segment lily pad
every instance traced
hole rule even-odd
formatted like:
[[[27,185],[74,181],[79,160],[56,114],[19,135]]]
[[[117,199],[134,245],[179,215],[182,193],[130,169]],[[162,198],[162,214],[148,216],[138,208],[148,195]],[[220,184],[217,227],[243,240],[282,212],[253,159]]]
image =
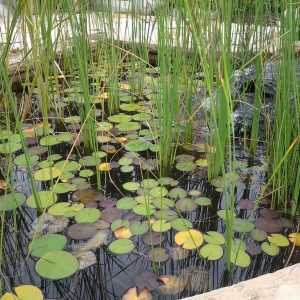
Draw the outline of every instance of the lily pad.
[[[164,197],[162,198],[155,198],[152,202],[152,204],[158,208],[159,209],[167,209],[171,208],[175,206],[175,204],[174,200],[168,198],[164,198]]]
[[[149,192],[152,197],[157,198],[166,196],[168,194],[168,190],[166,188],[159,186],[155,187],[154,187],[149,191],[151,192]]]
[[[300,233],[293,232],[291,233],[290,233],[288,237],[289,237],[290,242],[294,244],[299,247],[300,245]]]
[[[34,194],[33,194],[27,198],[27,205],[32,208],[38,209],[42,209],[50,206],[55,203],[57,199],[57,195],[51,191],[40,191],[39,193],[38,191],[38,196],[39,197],[35,198]]]
[[[246,249],[249,254],[253,256],[256,255],[260,254],[262,251],[261,246],[257,244],[253,243],[249,243],[251,244],[248,244]]]
[[[16,193],[3,194],[5,195],[0,196],[0,211],[5,211],[14,210],[20,206],[25,202],[26,198],[27,197],[23,194],[14,192]]]
[[[244,251],[243,250],[235,251],[232,250],[230,259],[231,263],[237,266],[242,267],[247,267],[250,265],[251,261],[250,256]]]
[[[197,209],[197,205],[192,199],[188,198],[181,198],[183,199],[179,199],[176,203],[176,208],[181,212],[191,212],[196,210]]]
[[[199,197],[194,200],[197,205],[202,206],[207,206],[211,205],[211,201],[212,202],[210,198],[204,197]]]
[[[170,221],[174,220],[178,218],[178,213],[176,211],[168,209],[163,209],[158,211],[154,214],[154,217],[157,219],[164,219],[168,221]]]
[[[165,220],[161,220],[163,219],[155,221],[152,225],[152,230],[155,232],[165,232],[170,230],[171,228],[171,224]]]
[[[196,164],[193,162],[180,162],[175,165],[176,169],[177,169],[183,172],[189,172],[195,169],[196,168]]]
[[[177,187],[178,188],[173,188],[173,189],[169,191],[169,196],[174,199],[180,199],[186,197],[187,193],[184,189]]]
[[[90,177],[94,175],[94,172],[92,170],[88,169],[84,169],[79,172],[79,176],[86,178],[86,177]]]
[[[270,219],[266,218],[257,218],[254,223],[257,229],[261,229],[269,233],[279,232],[282,228],[282,226],[279,220]]]
[[[217,214],[221,219],[226,220],[226,210],[221,210],[217,211]],[[237,216],[236,215],[235,211],[234,213],[233,211],[233,217]],[[228,209],[228,215],[230,215],[230,211]]]
[[[150,291],[154,290],[158,288],[160,284],[157,276],[153,273],[149,271],[144,271],[146,272],[139,273],[139,274],[135,276],[134,281],[135,285],[141,290],[146,288],[147,289]]]
[[[117,123],[128,122],[132,120],[132,116],[130,115],[120,114],[116,114],[118,115],[115,115],[108,117],[108,120],[111,122]]]
[[[78,267],[78,262],[75,256],[68,252],[64,251],[51,251],[42,256],[37,262],[35,266],[36,272],[42,277],[55,280],[60,279],[66,278],[72,275],[77,271]]]
[[[267,255],[271,256],[275,256],[279,254],[280,250],[278,246],[272,243],[267,242],[263,242],[261,245],[261,247],[264,253],[265,252]]]
[[[70,238],[74,240],[83,240],[88,239],[95,235],[97,233],[97,229],[95,225],[92,223],[78,223],[70,226],[67,233]]]
[[[203,241],[203,236],[201,232],[197,230],[193,229],[190,229],[190,230],[179,232],[175,235],[175,241],[177,245],[181,245],[184,249],[195,249],[202,245]]]
[[[115,220],[120,219],[122,218],[122,214],[123,214],[121,210],[115,207],[110,207],[103,209],[101,212],[101,219],[109,223],[111,223]]]
[[[26,166],[27,164],[26,158],[25,154],[22,154],[18,156],[14,159],[14,163],[19,166]],[[31,164],[32,164],[38,161],[39,160],[39,156],[37,155],[31,155],[30,157],[29,155],[29,160]]]
[[[85,167],[90,167],[99,165],[101,163],[101,159],[95,156],[86,156],[82,157],[79,161],[80,164]]]
[[[156,212],[156,208],[151,204],[145,205],[147,204],[139,204],[133,208],[133,211],[137,214],[142,216],[146,216],[154,214]]]
[[[132,131],[139,130],[140,130],[141,126],[140,123],[136,122],[123,122],[118,124],[117,123],[116,128],[122,132]]]
[[[116,204],[116,206],[118,209],[125,210],[129,210],[133,208],[137,205],[137,201],[134,198],[130,197],[124,197],[120,199],[119,199]]]
[[[253,240],[260,242],[266,240],[267,238],[267,234],[264,230],[258,229],[254,229],[251,233],[251,238],[252,236]]]
[[[129,142],[125,145],[125,149],[126,151],[135,152],[139,152],[148,150],[151,144],[152,143],[148,143],[150,142],[140,140],[136,140],[136,141]]]
[[[53,167],[56,169],[60,170],[62,172],[71,172],[76,171],[80,169],[80,164],[78,162],[74,161],[62,160],[63,161],[56,162]]]
[[[223,235],[221,233],[214,231],[209,231],[204,235],[204,239],[207,243],[217,245],[221,245],[225,243],[225,239]]]
[[[130,226],[129,228],[132,234],[135,235],[142,235],[149,231],[149,225],[145,222],[133,222]]]
[[[207,244],[200,248],[200,253],[202,256],[203,257],[209,260],[216,260],[220,259],[223,255],[223,249],[220,245],[216,244]]]
[[[165,239],[165,237],[163,233],[156,232],[152,232],[152,231],[145,234],[142,239],[143,243],[144,243],[148,245],[160,245]]]
[[[289,246],[289,241],[286,237],[281,234],[274,233],[268,236],[268,241],[273,244],[277,245],[279,247],[285,247]]]
[[[44,168],[37,171],[34,175],[35,180],[40,181],[46,181],[54,179],[58,177],[61,173],[62,172],[58,169],[53,167],[47,167],[49,168]]]
[[[77,223],[93,223],[97,221],[100,217],[101,214],[99,209],[93,208],[85,208],[83,209],[82,209],[75,214],[75,219]]]
[[[29,244],[28,248],[30,252],[30,254],[36,257],[40,257],[51,251],[54,251],[63,250],[63,249],[67,243],[67,240],[65,236],[57,234],[48,234],[36,239],[35,239]]]
[[[123,184],[123,188],[126,190],[131,191],[135,191],[139,189],[140,187],[140,183],[136,182],[127,182]]]
[[[134,245],[133,241],[132,241],[128,239],[120,239],[113,241],[108,247],[111,252],[115,254],[125,254],[129,253],[134,249]]]
[[[42,293],[40,289],[34,286],[30,285],[22,285],[15,288],[15,292],[17,296],[9,292],[5,293],[1,298],[1,300],[33,300],[31,299],[39,300],[43,300],[44,298]]]
[[[247,220],[238,218],[234,218],[233,221],[233,225],[232,227],[234,231],[242,233],[250,232],[250,231],[254,230],[255,226],[254,224]]]
[[[159,184],[159,182],[157,180],[149,178],[150,179],[146,179],[142,180],[141,184],[139,185],[143,188],[146,189],[151,189],[158,186]]]
[[[168,260],[170,256],[167,252],[166,249],[160,247],[158,248],[153,248],[148,252],[148,256],[150,260],[156,263],[160,263],[164,262]]]
[[[192,228],[193,227],[192,223],[188,220],[186,219],[178,218],[176,219],[171,221],[171,224],[174,229],[178,231],[187,231],[187,230]]]
[[[55,184],[52,188],[52,191],[57,194],[61,194],[66,193],[73,191],[76,191],[77,189],[75,185],[68,183],[59,183]]]

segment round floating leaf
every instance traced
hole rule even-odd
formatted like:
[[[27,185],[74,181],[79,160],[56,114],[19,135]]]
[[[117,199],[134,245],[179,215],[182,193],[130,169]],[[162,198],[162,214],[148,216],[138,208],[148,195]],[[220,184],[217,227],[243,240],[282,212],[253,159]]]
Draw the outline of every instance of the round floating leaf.
[[[260,254],[262,251],[261,246],[257,244],[253,243],[249,243],[251,244],[248,244],[246,249],[249,254],[253,256],[256,255]]]
[[[183,172],[188,172],[194,170],[196,168],[196,164],[193,162],[180,162],[175,165],[176,169],[177,169]]]
[[[257,219],[256,219],[254,223],[255,223],[256,228],[261,229],[269,233],[279,232],[282,228],[281,222],[278,220],[271,219],[265,218],[259,218]]]
[[[123,188],[126,190],[131,191],[135,191],[139,189],[140,188],[140,184],[137,182],[127,182],[123,184]]]
[[[252,210],[255,206],[255,202],[248,199],[245,199],[241,200],[238,204],[238,205],[241,209]]]
[[[191,190],[188,192],[189,196],[193,197],[197,197],[201,195],[203,193],[199,190],[194,189],[192,190]]]
[[[264,253],[265,252],[267,255],[271,256],[275,256],[279,254],[280,250],[278,246],[272,243],[267,242],[263,242],[261,245],[261,247]]]
[[[133,222],[130,226],[129,228],[132,234],[135,235],[141,235],[147,233],[149,229],[149,225],[145,222]]]
[[[185,249],[195,249],[202,245],[203,241],[203,236],[201,232],[197,230],[191,229],[190,230],[179,232],[175,235],[175,240],[176,244],[180,245]]]
[[[94,175],[94,172],[92,170],[88,169],[84,169],[79,172],[79,176],[86,178],[86,177],[90,177]]]
[[[192,228],[193,227],[192,223],[188,220],[186,219],[178,218],[176,219],[171,221],[171,224],[174,229],[178,231],[187,231],[187,230]]]
[[[36,257],[40,257],[51,251],[54,251],[63,250],[63,249],[67,243],[67,240],[65,236],[57,234],[48,234],[36,239],[35,239],[29,244],[28,248],[30,252],[30,254]]]
[[[274,233],[268,236],[268,240],[269,242],[274,244],[280,247],[285,247],[289,246],[289,241],[286,237],[281,234]]]
[[[231,254],[230,261],[235,265],[241,267],[248,267],[250,265],[251,261],[250,257],[245,251],[241,250],[240,250],[237,252],[233,250],[232,249]]]
[[[10,194],[5,194],[1,196],[0,197],[0,211],[5,211],[14,210],[20,206],[25,202],[26,198],[26,197],[24,194],[20,193],[8,193]]]
[[[159,209],[166,209],[171,208],[175,206],[175,204],[174,200],[172,200],[168,198],[155,198],[152,203],[154,205]]]
[[[156,211],[155,207],[151,204],[139,204],[133,208],[133,213],[134,211],[137,215],[146,216],[154,214]]]
[[[289,238],[290,242],[294,244],[299,247],[300,245],[300,234],[295,232],[289,234]]]
[[[254,229],[251,233],[251,238],[252,236],[253,240],[260,242],[266,240],[267,236],[267,234],[264,230],[258,229]]]
[[[15,292],[17,296],[17,299],[14,297],[10,299],[15,300],[33,300],[31,299],[38,300],[43,300],[44,298],[42,291],[38,288],[34,286],[30,285],[22,285],[15,288]],[[9,300],[9,298],[4,298],[4,297],[0,299],[3,300]]]
[[[130,197],[126,197],[119,199],[116,204],[116,206],[118,209],[125,210],[129,210],[133,208],[137,205],[137,201],[134,198]]]
[[[246,251],[246,246],[245,242],[240,239],[236,238],[234,239],[232,239],[231,249],[236,252],[240,250],[245,251]]]
[[[32,208],[41,209],[48,207],[55,203],[57,199],[57,195],[51,191],[41,191],[39,192],[38,193],[38,198],[35,198],[34,194],[28,197],[27,201],[27,205]]]
[[[140,185],[142,188],[147,189],[151,189],[158,186],[159,184],[159,182],[157,180],[153,179],[149,178],[151,179],[146,179],[142,180],[141,184]]]
[[[133,241],[132,241],[128,239],[120,239],[113,241],[108,247],[111,252],[115,254],[125,254],[129,253],[134,249],[134,245]]]
[[[81,121],[81,120],[80,116],[68,116],[70,117],[66,117],[63,119],[65,123],[80,123]]]
[[[138,110],[140,107],[140,105],[135,103],[124,103],[120,105],[120,108],[125,111],[129,111],[130,112]]]
[[[130,173],[134,170],[134,166],[128,165],[124,166],[121,166],[120,171],[124,173]]]
[[[115,115],[108,117],[109,121],[112,122],[116,123],[129,122],[132,120],[132,116],[130,115],[120,114],[116,114],[118,115]]]
[[[170,221],[174,220],[178,218],[178,215],[176,211],[168,209],[164,209],[157,211],[154,215],[156,219],[164,219],[168,221]]]
[[[99,158],[103,158],[107,156],[107,153],[103,151],[95,151],[97,152],[93,152],[92,155],[93,156]]]
[[[208,162],[207,159],[200,159],[196,160],[195,164],[199,167],[207,167],[208,166]]]
[[[200,253],[202,256],[203,257],[209,260],[216,260],[220,259],[223,255],[223,250],[221,246],[217,244],[206,244],[200,249]]]
[[[217,214],[221,219],[226,220],[226,210],[220,210],[216,212],[218,213]],[[237,216],[236,215],[235,211],[234,213],[233,211],[233,217]],[[228,214],[230,217],[230,213],[231,213],[228,209]]]
[[[148,252],[148,256],[150,260],[156,263],[159,263],[164,262],[168,260],[170,256],[167,252],[166,249],[160,247],[158,248],[149,249],[151,250]]]
[[[214,231],[209,231],[204,235],[204,239],[207,243],[217,245],[221,245],[225,243],[225,239],[223,235],[221,233]]]
[[[95,225],[92,223],[78,223],[70,226],[67,233],[70,238],[74,240],[83,240],[88,239],[95,235],[97,233],[97,229]]]
[[[37,171],[34,175],[35,180],[40,181],[46,181],[54,179],[58,177],[61,173],[62,172],[58,169],[53,167],[47,167],[49,168],[44,168]]]
[[[101,212],[101,219],[109,223],[111,223],[115,220],[117,219],[121,219],[123,214],[122,211],[115,207],[110,207],[103,209]]]
[[[131,165],[133,161],[132,160],[131,158],[127,157],[121,157],[123,158],[119,159],[118,164],[124,166]]]
[[[76,191],[77,189],[75,185],[68,183],[59,183],[55,184],[52,188],[52,191],[55,193],[60,194],[67,193],[72,191]]]
[[[26,158],[25,154],[22,154],[18,156],[14,159],[14,163],[19,166],[26,166],[27,164]],[[33,155],[29,156],[29,162],[32,164],[38,161],[39,160],[39,156],[37,155]]]
[[[148,150],[151,145],[149,142],[140,140],[138,140],[129,142],[125,145],[125,149],[126,151],[135,152],[139,152]]]
[[[168,190],[166,188],[159,186],[152,188],[149,193],[150,193],[151,196],[155,198],[158,198],[166,196],[168,194]]]
[[[101,122],[97,123],[97,125],[98,126],[96,130],[99,131],[108,131],[112,129],[113,127],[114,126],[110,123],[106,122]]]
[[[150,291],[154,290],[159,287],[160,283],[159,284],[158,278],[155,274],[149,271],[145,271],[135,276],[134,281],[135,285],[140,289],[147,289]]]
[[[165,232],[171,229],[171,224],[165,220],[159,220],[155,221],[152,225],[152,230],[155,232]]]
[[[202,206],[207,206],[211,205],[211,201],[212,203],[211,199],[210,199],[206,197],[199,197],[194,200],[197,205]]]
[[[111,230],[114,231],[118,229],[123,227],[128,228],[130,224],[128,220],[124,220],[120,219],[118,220],[116,220],[111,223]]]
[[[140,130],[141,126],[140,123],[136,122],[124,122],[117,124],[116,127],[119,131],[124,132],[131,131]]]
[[[173,188],[173,189],[169,191],[169,196],[174,199],[178,199],[178,198],[180,199],[186,197],[187,193],[184,189],[177,187],[178,188]]]
[[[269,218],[274,219],[279,217],[279,212],[275,210],[268,208],[264,208],[260,210],[260,214],[265,218]]]
[[[35,267],[36,272],[42,277],[55,280],[60,279],[66,278],[72,275],[77,271],[78,267],[78,262],[75,256],[68,252],[64,251],[53,251],[49,252],[41,257],[36,264]]]
[[[83,209],[82,209],[75,214],[75,219],[77,223],[93,223],[97,221],[100,217],[101,214],[99,210],[95,208],[85,208]]]
[[[152,296],[150,292],[146,289],[144,289],[138,293],[138,292],[136,287],[131,287],[133,288],[128,289],[124,295],[123,293],[122,300],[152,300]]]
[[[62,172],[71,172],[76,171],[80,169],[80,164],[78,162],[74,161],[63,160],[63,161],[56,162],[54,165],[54,167]]]
[[[151,232],[145,234],[142,239],[143,242],[148,245],[158,245],[162,243],[165,239],[165,237],[163,233],[160,233],[151,231]]]
[[[40,142],[39,142],[41,146],[51,146],[56,145],[60,143],[61,143],[61,142],[56,135],[50,135],[46,136],[40,139]]]
[[[233,230],[237,232],[244,233],[252,231],[255,227],[255,225],[249,221],[244,219],[236,218],[234,218],[233,221]]]
[[[82,166],[87,167],[96,166],[101,163],[101,159],[95,156],[84,156],[86,157],[82,157],[79,161],[79,162]]]
[[[176,203],[176,208],[181,212],[191,212],[197,209],[197,205],[192,199],[188,198],[182,198],[184,199],[179,199]]]

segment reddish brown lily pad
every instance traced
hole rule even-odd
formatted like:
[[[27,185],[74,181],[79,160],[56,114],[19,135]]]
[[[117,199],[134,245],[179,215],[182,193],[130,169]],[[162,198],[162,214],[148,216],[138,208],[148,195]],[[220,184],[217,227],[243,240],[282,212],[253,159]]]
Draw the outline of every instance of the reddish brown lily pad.
[[[282,226],[282,227],[291,229],[295,227],[295,226],[292,220],[285,218],[281,218],[277,221],[279,221]]]
[[[116,220],[122,218],[122,211],[118,209],[115,207],[109,207],[102,210],[102,212],[101,219],[109,223],[111,223]]]
[[[142,239],[145,244],[150,245],[158,245],[162,243],[164,241],[165,237],[162,233],[156,232],[150,232],[146,234],[145,234]]]
[[[262,251],[261,246],[255,243],[251,243],[247,245],[246,249],[249,254],[253,256],[256,255],[260,254]]]
[[[282,226],[279,220],[270,219],[266,218],[259,218],[254,222],[256,227],[256,228],[261,229],[265,231],[270,233],[279,232],[282,228]]]
[[[68,233],[67,233],[70,238],[74,240],[83,240],[88,239],[95,235],[97,233],[97,229],[95,225],[91,223],[76,223],[78,224],[71,225],[68,229]]]
[[[148,255],[149,259],[154,262],[159,263],[164,262],[168,260],[170,256],[164,248],[158,247],[159,248],[154,248],[149,250]]]
[[[255,204],[256,203],[248,199],[242,199],[238,204],[238,206],[242,209],[250,210],[254,208]]]
[[[150,291],[157,289],[159,287],[160,283],[157,276],[153,273],[149,271],[145,271],[135,276],[134,281],[135,285],[140,289],[142,290],[142,289],[146,288]]]
[[[279,217],[279,213],[275,210],[268,208],[264,208],[260,210],[260,215],[261,213],[262,217],[270,219],[275,219]]]

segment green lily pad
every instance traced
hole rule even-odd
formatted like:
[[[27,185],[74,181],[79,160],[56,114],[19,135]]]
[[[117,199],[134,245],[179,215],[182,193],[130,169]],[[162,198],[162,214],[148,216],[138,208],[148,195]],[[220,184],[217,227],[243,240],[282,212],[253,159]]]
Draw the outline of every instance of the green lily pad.
[[[214,231],[209,231],[204,235],[204,239],[207,243],[217,245],[221,245],[225,243],[225,239],[223,235],[221,233]]]
[[[206,244],[200,249],[200,253],[202,256],[203,257],[209,260],[216,260],[220,259],[223,255],[223,249],[220,245],[216,244]]]
[[[237,252],[232,250],[230,259],[231,263],[237,266],[242,267],[248,267],[250,265],[251,261],[250,257],[245,251],[241,250],[240,250]]]
[[[140,130],[141,126],[140,123],[136,122],[124,122],[117,124],[116,127],[119,131],[124,132],[131,131]]]
[[[178,199],[179,197],[179,199],[183,198],[187,196],[187,192],[183,189],[178,187],[177,188],[173,188],[173,189],[169,191],[169,196],[174,199]]]
[[[166,188],[159,186],[152,188],[149,192],[152,197],[157,198],[163,197],[167,195],[168,194],[168,190]]]
[[[57,162],[54,164],[54,168],[60,170],[62,172],[71,172],[76,171],[80,169],[80,165],[79,163],[75,161],[70,161],[64,160],[62,161]]]
[[[171,208],[175,206],[175,204],[174,200],[168,198],[164,198],[165,197],[161,198],[155,198],[152,203],[154,205],[159,209],[166,209]]]
[[[139,204],[133,208],[133,213],[134,211],[137,215],[146,216],[154,214],[156,211],[155,207],[151,204],[146,205],[144,204]]]
[[[20,193],[8,193],[10,194],[5,194],[1,196],[0,197],[0,211],[5,211],[14,210],[20,206],[25,202],[26,198],[26,197],[24,194]]]
[[[226,210],[221,210],[217,211],[217,214],[221,219],[226,220]],[[233,211],[233,217],[237,216],[236,215],[235,211],[234,213]],[[230,215],[230,211],[228,209],[228,215]]]
[[[173,220],[170,222],[173,228],[178,231],[187,231],[187,230],[192,228],[193,227],[192,223],[188,220],[186,219],[178,218],[174,220]]]
[[[253,240],[260,242],[266,240],[267,238],[267,234],[264,230],[258,229],[254,229],[251,233],[251,238],[252,236]]]
[[[118,209],[125,210],[129,210],[133,208],[137,205],[137,201],[134,198],[130,197],[124,197],[120,199],[119,199],[116,204],[116,206]]]
[[[162,219],[160,220],[155,221],[152,225],[152,230],[155,232],[165,232],[171,229],[171,223],[170,223],[165,220]]]
[[[4,154],[8,154],[13,153],[20,150],[21,148],[22,150],[22,144],[20,143],[13,143],[10,142],[6,143],[0,144],[0,153]]]
[[[47,167],[49,168],[44,168],[37,171],[34,175],[35,180],[40,181],[46,181],[54,179],[58,177],[61,173],[62,172],[58,169],[53,167]]]
[[[120,239],[113,241],[108,247],[111,252],[115,254],[125,254],[129,253],[134,249],[134,245],[133,241],[132,241],[128,239]]]
[[[120,171],[124,173],[130,173],[134,170],[134,166],[130,165],[125,165],[120,167]]]
[[[196,164],[193,162],[180,162],[175,165],[176,169],[177,169],[183,172],[188,172],[194,170],[196,168]]]
[[[49,136],[42,137],[39,142],[41,146],[51,146],[56,145],[60,143],[61,143],[61,142],[56,135],[47,135]]]
[[[90,167],[99,165],[101,163],[101,159],[94,156],[86,156],[82,157],[79,161],[79,164],[85,167]]]
[[[68,252],[64,251],[51,251],[42,256],[37,262],[35,266],[36,272],[42,277],[55,280],[60,279],[66,278],[72,275],[77,271],[78,267],[78,262],[75,256]]]
[[[123,188],[126,190],[131,191],[135,191],[139,189],[140,187],[140,183],[136,182],[127,182],[123,184]]]
[[[148,150],[151,144],[152,143],[148,143],[150,142],[139,140],[135,140],[137,141],[133,141],[126,143],[125,148],[126,151],[135,152],[139,152]]]
[[[96,151],[92,153],[92,156],[99,158],[103,158],[107,156],[107,153],[103,151]]]
[[[212,203],[211,199],[210,199],[206,197],[199,197],[194,200],[197,205],[202,206],[207,206],[211,205],[211,201]]]
[[[219,176],[212,178],[211,183],[212,186],[219,188],[227,188],[231,186],[232,185],[236,186],[236,180],[240,179],[239,178],[239,175],[236,173],[226,173],[223,177]]]
[[[79,176],[83,177],[85,178],[90,177],[94,175],[94,172],[92,170],[88,169],[84,169],[79,172]]]
[[[30,252],[30,254],[36,257],[41,257],[47,253],[51,251],[56,251],[63,250],[67,243],[67,239],[65,236],[57,234],[48,234],[36,239],[35,239],[29,244],[28,248]]]
[[[97,221],[100,217],[101,214],[99,210],[95,208],[85,208],[83,209],[82,209],[75,214],[75,219],[77,223],[93,223]]]
[[[148,205],[148,204],[153,202],[154,198],[148,194],[142,194],[144,195],[140,195],[136,197],[135,196],[135,200],[139,203],[143,204]]]
[[[254,230],[255,226],[254,224],[247,220],[238,218],[234,218],[233,221],[233,225],[232,227],[234,231],[242,233],[250,232],[250,231]]]
[[[26,166],[27,164],[26,158],[25,154],[22,154],[18,156],[14,159],[14,163],[19,166]],[[30,157],[29,155],[29,160],[31,164],[32,164],[38,161],[39,160],[39,156],[37,155],[31,155]]]
[[[123,227],[127,228],[125,229],[129,228],[130,223],[128,222],[130,221],[126,220],[119,219],[114,221],[111,224],[111,230],[114,231]]]
[[[33,194],[27,198],[27,205],[32,208],[38,209],[42,209],[48,207],[52,205],[56,202],[57,198],[57,195],[51,191],[39,191],[38,194],[38,198],[35,198]]]
[[[118,163],[120,164],[118,165],[124,166],[131,165],[133,161],[131,158],[127,157],[121,157],[123,158],[119,159]]]
[[[130,122],[132,120],[132,116],[130,115],[120,114],[116,114],[118,115],[115,115],[108,117],[108,119],[110,122],[119,123],[126,122]]]
[[[80,116],[68,116],[70,117],[66,117],[63,119],[65,123],[80,123],[81,121],[81,120]]]
[[[271,256],[275,256],[279,254],[280,250],[278,246],[272,243],[267,242],[263,242],[261,245],[261,247],[264,253],[265,252],[267,255]]]
[[[289,241],[286,237],[281,234],[275,233],[268,235],[268,241],[273,244],[277,245],[279,247],[285,247],[289,246]]]
[[[245,242],[240,239],[236,238],[234,239],[232,239],[231,247],[232,251],[235,251],[236,252],[240,250],[245,251],[246,251],[246,246]]]
[[[77,212],[84,208],[84,204],[81,203],[77,204],[76,203],[72,204],[67,202],[60,202],[53,205],[48,209],[48,213],[54,215],[63,215],[67,217],[73,217],[75,214]]]
[[[72,184],[68,183],[59,183],[55,184],[52,188],[52,191],[55,193],[60,194],[67,193],[72,191],[76,191],[76,186]]]
[[[124,103],[120,105],[120,107],[122,110],[130,112],[138,110],[140,107],[140,105],[135,103]]]
[[[157,211],[154,215],[156,219],[163,219],[169,221],[170,221],[174,220],[178,218],[178,215],[176,211],[168,209],[164,209]]]
[[[113,124],[109,123],[104,121],[105,122],[101,122],[97,123],[97,127],[98,126],[96,130],[99,131],[108,131],[112,129],[113,128]]]
[[[192,199],[188,198],[181,198],[183,199],[179,199],[176,203],[176,208],[181,212],[191,212],[196,210],[197,209],[197,205]]]
[[[129,226],[130,232],[134,235],[142,235],[148,232],[149,230],[149,225],[145,222],[134,222]]]
[[[159,182],[157,180],[149,178],[150,179],[146,179],[142,180],[141,185],[142,188],[147,189],[151,189],[158,186],[159,184]]]

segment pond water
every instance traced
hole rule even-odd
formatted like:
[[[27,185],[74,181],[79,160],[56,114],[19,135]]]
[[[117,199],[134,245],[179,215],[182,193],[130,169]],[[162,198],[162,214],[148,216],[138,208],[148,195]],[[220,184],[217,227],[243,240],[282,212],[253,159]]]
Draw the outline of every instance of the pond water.
[[[121,113],[109,117],[101,115],[102,103],[107,97],[106,93],[94,96],[95,108],[93,120],[97,133],[97,148],[92,151],[85,148],[83,135],[76,138],[83,122],[79,112],[83,97],[76,81],[67,90],[60,80],[64,103],[58,108],[64,111],[64,126],[49,114],[50,130],[45,137],[39,120],[40,115],[34,109],[38,101],[37,94],[33,97],[33,112],[37,118],[27,122],[23,129],[33,171],[33,176],[39,197],[33,193],[19,135],[3,125],[0,134],[1,175],[0,204],[5,213],[3,221],[3,246],[2,283],[5,291],[22,284],[29,284],[39,287],[47,299],[138,299],[126,291],[134,286],[148,299],[177,299],[212,290],[277,270],[285,265],[290,256],[292,245],[287,238],[288,234],[295,230],[295,224],[285,214],[269,208],[270,200],[267,196],[252,214],[256,201],[266,183],[267,165],[264,161],[264,146],[259,144],[256,158],[250,157],[243,149],[242,143],[236,145],[237,161],[237,172],[207,181],[207,162],[205,152],[209,151],[202,138],[203,133],[197,123],[193,144],[178,147],[174,165],[167,178],[160,176],[157,167],[157,144],[158,136],[149,125],[153,117],[153,109],[148,97],[131,99],[130,86],[125,82],[120,87]],[[234,194],[235,210],[232,238],[231,273],[226,270],[225,260],[226,200],[230,195],[230,182],[235,184]],[[11,178],[13,183],[10,187],[5,182],[6,177]],[[10,163],[8,157],[13,159]]]

